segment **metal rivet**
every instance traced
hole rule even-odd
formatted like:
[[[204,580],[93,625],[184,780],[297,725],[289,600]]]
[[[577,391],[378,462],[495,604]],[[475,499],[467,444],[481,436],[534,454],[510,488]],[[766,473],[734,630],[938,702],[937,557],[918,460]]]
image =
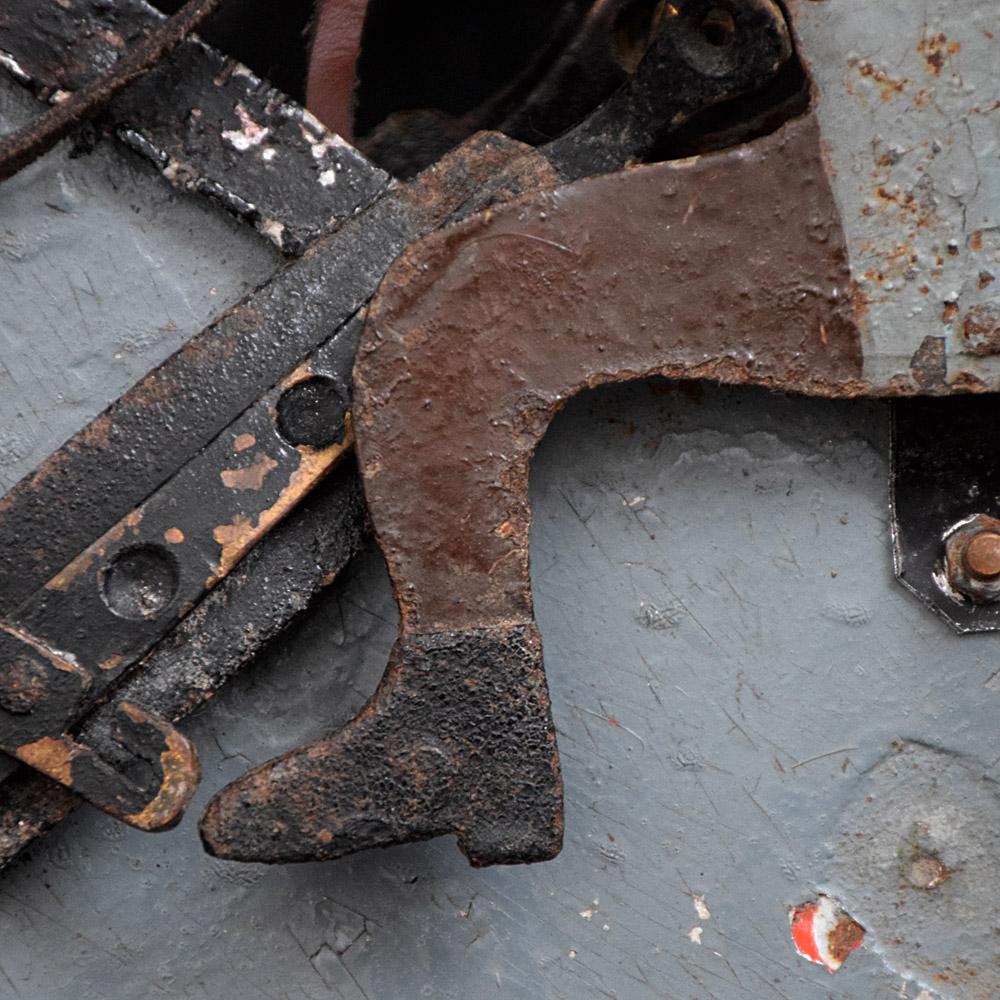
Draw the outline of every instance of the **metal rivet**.
[[[172,556],[160,546],[144,545],[126,549],[115,556],[102,575],[102,596],[108,608],[119,617],[134,620],[155,618],[173,599],[179,586],[179,576],[176,563]]]
[[[981,531],[968,542],[964,550],[963,559],[967,572],[978,579],[987,580],[1000,576],[1000,534],[992,531]]]
[[[277,427],[282,437],[292,445],[324,448],[344,440],[346,403],[334,380],[328,377],[314,376],[298,383],[287,390],[277,404]]]

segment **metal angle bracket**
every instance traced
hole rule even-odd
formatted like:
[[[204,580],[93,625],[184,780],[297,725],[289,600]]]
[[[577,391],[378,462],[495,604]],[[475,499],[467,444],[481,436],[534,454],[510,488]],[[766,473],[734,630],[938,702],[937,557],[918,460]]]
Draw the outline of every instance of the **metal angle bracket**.
[[[890,482],[891,520],[895,576],[904,586],[961,634],[1000,630],[1000,473],[995,450],[1000,433],[1000,405],[993,395],[973,395],[942,398],[915,398],[894,403]]]

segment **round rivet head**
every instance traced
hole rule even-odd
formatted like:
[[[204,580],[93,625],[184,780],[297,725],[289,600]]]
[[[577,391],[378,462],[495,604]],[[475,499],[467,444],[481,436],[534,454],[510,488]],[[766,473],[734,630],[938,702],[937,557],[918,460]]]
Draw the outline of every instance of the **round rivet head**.
[[[277,428],[282,437],[292,445],[324,448],[344,441],[346,404],[334,380],[324,376],[314,376],[297,383],[287,390],[277,403]]]
[[[963,562],[968,573],[975,578],[983,580],[989,580],[1000,576],[1000,533],[989,531],[981,531],[968,541],[963,554]]]
[[[126,549],[116,555],[102,574],[102,596],[107,607],[118,617],[133,620],[154,619],[173,599],[179,586],[179,576],[176,561],[164,548],[154,545],[143,545]]]

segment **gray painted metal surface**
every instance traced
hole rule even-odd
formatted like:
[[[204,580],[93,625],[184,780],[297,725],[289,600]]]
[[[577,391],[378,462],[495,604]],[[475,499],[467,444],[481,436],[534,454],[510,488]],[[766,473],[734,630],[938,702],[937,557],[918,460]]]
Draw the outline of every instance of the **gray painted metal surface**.
[[[1000,25],[995,4],[978,0],[790,0],[800,48],[817,84],[817,108],[849,250],[865,336],[865,379],[879,385],[895,377],[908,381],[910,360],[926,337],[945,338],[949,382],[968,385],[976,378],[994,387],[1000,376],[1000,341],[984,357],[975,354],[978,327],[1000,330],[1000,242]]]
[[[994,699],[1000,696],[991,636],[957,637],[893,581],[887,509],[887,412],[883,404],[793,400],[756,391],[685,390],[652,381],[604,390],[573,402],[549,432],[534,466],[533,588],[545,647],[567,790],[567,845],[558,860],[538,867],[472,870],[447,840],[399,848],[320,865],[274,868],[222,863],[203,855],[195,831],[200,805],[253,764],[330,730],[352,716],[375,686],[396,631],[395,608],[380,559],[366,554],[284,641],[184,727],[199,745],[207,774],[190,816],[170,834],[145,836],[84,808],[0,879],[0,1000],[442,998],[468,997],[849,1000],[978,996],[935,979],[888,940],[913,936],[904,914],[893,929],[842,840],[899,739],[960,755],[987,811],[992,807]],[[118,393],[274,268],[275,252],[215,210],[180,196],[121,151],[98,150],[80,170],[61,147],[0,193],[0,379],[0,490],[7,487]],[[897,1],[863,32],[848,15],[863,8],[853,0],[801,1],[796,9],[808,56],[819,52],[806,34],[824,11],[826,55],[813,59],[829,128],[842,205],[860,207],[873,169],[871,145],[850,147],[852,95],[880,114],[879,77],[848,62],[889,53],[906,63],[922,37],[901,31],[923,10],[930,30],[938,6]],[[996,114],[971,146],[984,154],[954,176],[982,178],[981,191],[952,193],[946,220],[927,237],[927,254],[944,241],[944,268],[917,314],[910,289],[870,306],[870,337],[905,367],[919,334],[952,337],[930,305],[969,261],[963,243],[997,205],[990,169]],[[865,944],[835,977],[797,957],[789,938],[788,909],[827,888],[871,927]],[[918,933],[942,937],[963,905],[957,876],[936,889]],[[879,846],[905,835],[912,813],[879,817]],[[37,105],[2,88],[0,113],[9,123]],[[996,944],[967,952],[995,964]],[[926,166],[896,183],[919,188]],[[856,255],[867,236],[847,225]],[[985,222],[982,253],[998,254]],[[907,322],[906,347],[892,339]]]
[[[152,168],[114,143],[104,143],[84,159],[72,159],[67,141],[0,188],[0,491],[5,491],[125,390],[277,269],[279,255],[260,236],[198,199],[175,193]],[[41,112],[38,100],[0,74],[0,133],[9,131]]]
[[[840,818],[867,786],[862,776],[903,737],[966,753],[989,774],[997,681],[990,637],[958,637],[893,582],[887,523],[887,414],[882,404],[792,400],[755,391],[684,392],[654,381],[605,390],[574,401],[546,437],[534,467],[533,579],[567,784],[567,845],[557,861],[535,867],[472,870],[448,840],[392,849],[325,864],[274,868],[223,863],[203,856],[194,829],[199,804],[249,766],[346,721],[373,688],[395,634],[394,607],[380,560],[367,555],[290,636],[186,727],[203,754],[206,778],[192,813],[173,833],[144,837],[91,810],[80,811],[0,883],[0,998],[111,1000],[149,996],[211,998],[603,997],[696,1000],[755,998],[894,1000],[922,992],[885,967],[872,938],[835,977],[797,957],[788,936],[788,907],[809,898],[834,876]]]

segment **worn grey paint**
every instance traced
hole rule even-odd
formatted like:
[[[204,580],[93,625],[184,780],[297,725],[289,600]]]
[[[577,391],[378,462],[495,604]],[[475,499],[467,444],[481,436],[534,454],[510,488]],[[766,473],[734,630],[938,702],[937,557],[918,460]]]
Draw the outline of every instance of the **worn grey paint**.
[[[994,0],[789,0],[800,48],[817,84],[817,110],[833,176],[833,186],[849,246],[852,273],[867,311],[862,317],[866,379],[877,385],[908,372],[911,358],[926,336],[945,338],[949,381],[964,370],[995,387],[1000,379],[1000,356],[977,358],[963,352],[959,334],[970,311],[988,306],[1000,326],[1000,21]],[[983,271],[998,279],[980,288]]]
[[[259,236],[198,199],[173,192],[152,168],[115,144],[105,143],[84,159],[71,160],[67,141],[0,188],[0,492],[5,491],[111,402],[229,306],[275,271],[279,255]],[[42,106],[27,92],[0,73],[0,134],[39,114]]]
[[[692,395],[655,382],[608,389],[573,402],[548,434],[534,468],[533,580],[568,790],[566,847],[557,861],[530,868],[471,870],[449,840],[393,849],[322,865],[274,868],[218,862],[201,854],[194,818],[211,793],[255,763],[337,725],[359,707],[378,679],[397,626],[381,561],[369,553],[280,649],[275,649],[185,728],[198,741],[207,774],[192,815],[170,834],[145,837],[93,811],[82,811],[0,882],[0,997],[31,1000],[130,1000],[135,997],[296,1000],[496,997],[727,1000],[750,998],[889,1000],[918,995],[870,949],[854,954],[836,977],[797,958],[789,942],[787,909],[829,881],[840,816],[864,786],[861,774],[884,756],[894,738],[918,739],[992,762],[996,686],[991,637],[957,637],[893,581],[886,509],[886,412],[881,404],[792,400],[760,392],[712,389]],[[712,917],[700,920],[692,898],[702,894]],[[701,945],[688,937],[700,925]]]

